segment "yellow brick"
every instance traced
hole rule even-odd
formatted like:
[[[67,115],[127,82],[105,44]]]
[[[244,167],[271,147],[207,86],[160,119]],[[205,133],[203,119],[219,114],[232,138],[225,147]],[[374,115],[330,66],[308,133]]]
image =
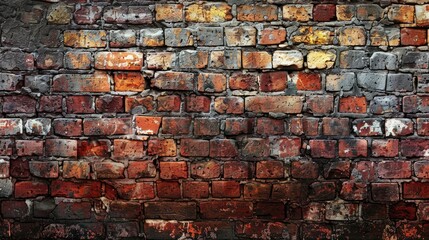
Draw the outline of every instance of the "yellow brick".
[[[186,21],[191,22],[223,22],[231,20],[233,18],[231,12],[231,6],[225,3],[206,3],[204,4],[193,4],[189,6],[185,9],[185,17]]]

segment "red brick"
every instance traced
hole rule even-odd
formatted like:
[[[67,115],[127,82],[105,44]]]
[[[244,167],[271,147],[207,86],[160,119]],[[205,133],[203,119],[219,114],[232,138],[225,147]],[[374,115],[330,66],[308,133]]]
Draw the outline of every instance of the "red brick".
[[[309,197],[311,200],[320,201],[332,200],[335,199],[336,195],[336,186],[335,182],[315,182],[310,185],[309,193]]]
[[[187,117],[163,117],[162,120],[162,132],[163,134],[182,135],[186,135],[190,133],[190,131],[191,119]]]
[[[111,218],[115,218],[134,219],[138,219],[142,212],[141,205],[141,204],[133,202],[117,201],[112,201],[109,206],[109,214]]]
[[[409,161],[401,161],[396,160],[392,161],[381,161],[378,165],[378,174],[380,178],[394,179],[401,178],[410,178],[411,176],[411,162]]]
[[[251,169],[248,162],[233,161],[229,161],[224,163],[224,178],[239,179],[246,179],[250,177],[251,177]]]
[[[368,193],[367,184],[365,183],[354,181],[346,181],[342,183],[342,185],[340,193],[340,198],[344,199],[345,200],[363,200],[367,199],[368,195]]]
[[[73,137],[79,136],[82,135],[82,121],[81,119],[63,118],[58,118],[53,120],[53,127],[55,134],[62,136]]]
[[[158,181],[156,182],[157,190],[157,194],[159,198],[164,198],[177,199],[181,198],[181,192],[180,183],[176,181]]]
[[[336,141],[334,140],[311,140],[309,141],[311,152],[311,156],[315,158],[334,158],[336,155]]]
[[[36,105],[37,101],[33,98],[29,96],[23,95],[19,95],[15,96],[4,96],[2,106],[3,104],[3,108],[2,108],[4,113],[35,113],[36,111]]]
[[[144,156],[143,141],[135,140],[115,139],[113,145],[114,149],[112,157],[115,159],[127,159],[132,160],[141,158]]]
[[[238,155],[238,150],[236,144],[234,140],[226,139],[213,139],[215,140],[210,140],[210,152],[209,156],[212,157],[218,157],[223,158],[234,157]]]
[[[101,182],[91,181],[75,182],[59,180],[53,180],[50,187],[52,196],[57,197],[81,198],[96,198],[101,197]]]
[[[295,135],[301,135],[303,134],[307,136],[314,136],[318,135],[319,121],[319,119],[315,118],[292,118],[290,121],[289,128],[290,132]]]
[[[371,148],[372,152],[372,156],[377,157],[394,157],[398,156],[399,150],[399,140],[397,139],[376,139],[372,140],[372,146]]]
[[[285,205],[281,202],[257,202],[254,206],[254,210],[255,214],[258,218],[269,219],[278,219],[280,220],[285,218]]]
[[[67,113],[77,113],[75,114],[82,113],[95,113],[95,110],[94,97],[90,96],[67,96],[66,101]]]
[[[190,157],[201,157],[208,156],[209,154],[209,142],[208,140],[194,139],[182,139],[181,141],[180,148],[180,152],[181,156]]]
[[[344,97],[340,98],[339,107],[339,112],[348,113],[366,113],[367,111],[367,105],[366,98],[364,97],[350,96],[348,97]]]
[[[277,156],[281,158],[285,158],[289,157],[300,156],[301,154],[301,138],[293,137],[289,137],[291,138],[284,138],[276,139],[272,141],[272,146],[271,155],[273,156]]]
[[[261,113],[267,113],[271,112],[280,113],[301,113],[303,104],[302,102],[302,98],[298,96],[255,96],[251,97],[246,97],[245,102],[245,110],[250,112]]]
[[[250,159],[261,157],[268,157],[270,154],[270,150],[269,141],[268,139],[256,138],[247,138],[243,140],[242,145],[242,149],[241,153],[243,157],[248,158],[252,158]]]
[[[283,119],[262,118],[261,118],[258,118],[257,121],[256,131],[258,134],[269,135],[280,135],[284,133],[285,131],[285,123]]]
[[[147,116],[136,116],[136,124],[137,134],[157,135],[160,127],[161,125],[161,117]]]
[[[365,139],[340,139],[339,142],[339,157],[353,158],[358,157],[367,157],[367,153],[368,149],[367,142]]]
[[[151,87],[157,88],[163,90],[188,91],[192,91],[194,88],[194,75],[193,73],[181,72],[175,72],[169,71],[161,72],[159,71],[155,73],[155,77],[154,78],[151,82]]]
[[[58,178],[59,174],[59,166],[58,161],[34,161],[34,160],[29,162],[30,171],[32,175],[37,177],[44,178]]]
[[[78,24],[95,24],[97,20],[101,19],[102,13],[102,7],[100,6],[81,6],[79,10],[78,8],[74,13],[74,21]]]
[[[198,199],[199,198],[208,198],[209,196],[209,183],[207,182],[193,181],[187,181],[182,183],[183,195],[184,198]]]
[[[272,178],[270,179],[279,178],[283,178],[284,174],[284,169],[283,162],[281,161],[276,161],[270,160],[272,161],[261,161],[256,163],[256,177],[259,178]]]
[[[218,119],[214,118],[195,118],[194,121],[194,125],[193,127],[194,131],[194,135],[199,136],[211,136],[218,135],[220,132],[220,127]]]
[[[270,72],[262,73],[260,76],[260,91],[265,92],[269,92],[284,91],[287,87],[287,72],[281,71],[277,72]]]
[[[319,167],[317,163],[312,161],[302,160],[298,161],[292,161],[291,166],[291,175],[293,178],[302,179],[315,179],[317,178],[319,174],[318,173]]]
[[[140,70],[143,66],[143,53],[135,52],[100,52],[95,55],[95,69],[112,70]]]
[[[123,135],[130,134],[132,129],[131,128],[131,118],[85,118],[83,124],[84,134],[90,136],[97,136],[104,135],[108,136],[113,135]]]
[[[372,182],[376,180],[376,164],[375,162],[367,161],[358,161],[360,162],[356,162],[352,171],[351,180],[355,180],[360,181],[365,183],[369,182]]]
[[[350,134],[349,119],[347,118],[330,118],[326,117],[322,119],[322,124],[323,134],[329,136],[347,136]]]
[[[110,76],[106,73],[97,71],[93,74],[64,74],[56,75],[53,80],[52,87],[52,92],[97,92],[101,93],[110,91]]]
[[[321,77],[319,73],[314,73],[298,72],[294,77],[294,81],[296,85],[297,90],[310,91],[315,91],[322,90],[322,84]]]
[[[55,113],[61,113],[62,111],[62,96],[41,96],[39,102],[38,112]]]
[[[30,213],[30,209],[26,202],[24,201],[11,201],[7,200],[1,202],[1,211],[3,218],[23,218],[28,217],[29,213]]]
[[[90,164],[89,162],[79,161],[64,161],[63,164],[62,170],[62,174],[63,178],[69,178],[84,179],[88,179],[90,175]]]
[[[324,167],[324,178],[329,179],[350,178],[350,171],[351,166],[350,161],[334,161],[336,162],[331,162],[327,163]]]
[[[138,183],[130,182],[122,182],[124,183],[119,183],[115,188],[118,192],[120,198],[128,200],[140,200],[151,199],[155,198],[154,184],[151,182],[136,182]]]
[[[385,202],[398,201],[400,197],[399,194],[399,187],[397,183],[372,183],[371,186],[372,198],[374,201]]]
[[[429,136],[429,118],[417,118],[417,134],[421,136]]]
[[[285,41],[286,39],[287,32],[286,29],[282,28],[265,28],[260,32],[259,43],[261,45],[270,45],[279,44]]]
[[[97,113],[120,113],[124,112],[124,100],[123,96],[104,95],[104,96],[97,97],[96,100],[95,104]]]
[[[182,161],[180,162],[161,162],[159,163],[160,173],[160,178],[163,179],[176,179],[187,178],[188,176],[188,167],[186,162]]]
[[[413,166],[414,172],[416,177],[421,178],[429,178],[429,161],[416,161]]]
[[[266,237],[269,239],[281,239],[284,235],[285,232],[287,232],[291,239],[297,238],[299,230],[297,225],[292,223],[285,223],[272,221],[268,222],[256,221],[250,222],[241,222],[236,224],[236,231],[239,236],[245,239],[263,239]]]
[[[210,106],[211,100],[210,98],[205,96],[201,96],[191,95],[192,96],[187,96],[185,99],[185,108],[186,112],[209,112],[210,110]]]
[[[177,148],[174,139],[150,139],[148,143],[148,155],[157,155],[162,157],[167,156],[176,156],[177,152]]]
[[[94,163],[93,168],[95,174],[98,179],[112,179],[125,178],[124,171],[125,173],[125,164],[108,160],[106,161]]]
[[[353,128],[355,133],[359,136],[382,136],[383,134],[381,124],[381,120],[377,119],[356,119],[353,123]]]
[[[415,203],[407,202],[399,202],[390,206],[389,211],[389,215],[390,219],[400,219],[415,220],[417,219],[416,215],[417,209]]]
[[[401,150],[402,156],[409,157],[426,157],[429,151],[429,140],[425,139],[403,139],[405,140],[401,140]]]
[[[412,28],[401,28],[401,44],[406,46],[408,45],[412,46],[416,46],[425,45],[427,42],[427,31],[426,29]]]
[[[236,72],[231,75],[229,79],[229,88],[232,90],[242,90],[253,91],[258,89],[258,75],[253,73],[246,73]]]
[[[191,165],[191,170],[190,168],[191,176],[194,178],[211,179],[220,177],[222,165],[220,163],[213,160],[208,160],[210,161],[201,161],[193,162]]]
[[[318,4],[314,6],[313,11],[313,20],[316,21],[321,22],[325,22],[334,21],[336,18],[336,5],[334,4]]]
[[[267,183],[253,182],[249,182],[251,183],[246,183],[244,186],[244,190],[243,192],[244,198],[251,199],[269,199],[271,194],[271,184]]]
[[[44,147],[44,142],[41,140],[16,140],[16,151],[18,156],[42,156],[44,152],[43,145]],[[12,150],[10,147],[10,151]],[[10,155],[12,154],[7,154]]]
[[[427,182],[404,182],[403,185],[403,198],[406,199],[429,199],[429,183]]]
[[[106,158],[110,156],[110,141],[108,140],[103,140],[99,139],[101,140],[80,140],[78,141],[77,152],[78,157],[102,157]]]
[[[201,92],[215,93],[222,92],[226,90],[226,78],[224,74],[208,73],[200,73],[198,76],[198,85],[197,90]]]
[[[199,203],[200,210],[200,214],[202,219],[228,219],[249,218],[252,216],[253,206],[251,202],[237,201],[205,201]],[[222,211],[218,210],[222,209]]]
[[[239,97],[230,96],[228,97],[218,97],[215,99],[214,106],[214,110],[219,113],[222,114],[243,114],[244,112],[244,102],[243,98]]]
[[[25,159],[17,159],[10,161],[10,168],[9,173],[10,171],[10,176],[17,178],[27,178],[30,176],[29,165],[28,161]]]
[[[274,199],[278,199],[287,200],[293,202],[298,202],[298,203],[303,201],[307,198],[308,194],[308,186],[305,184],[301,182],[285,182],[283,183],[277,183],[273,184],[272,194],[271,198]]]
[[[165,96],[159,96],[157,99],[157,103],[158,103],[157,107],[157,111],[162,112],[179,112],[180,110],[181,101],[180,96],[174,95],[167,95]]]
[[[77,148],[77,141],[75,140],[61,139],[46,139],[45,144],[45,152],[47,156],[69,157],[77,157],[78,153]]]
[[[126,96],[125,99],[125,112],[134,114],[137,113],[142,113],[148,111],[152,111],[154,108],[154,101],[152,96],[146,96],[142,97],[138,96]]]
[[[328,114],[332,112],[333,110],[333,105],[334,99],[332,95],[323,95],[325,96],[319,95],[312,95],[314,96],[309,96],[306,98],[307,106],[310,112],[316,115],[321,114]]]
[[[233,198],[240,197],[241,194],[240,189],[240,183],[236,181],[212,181],[212,197],[217,198]]]
[[[366,220],[383,220],[387,218],[388,216],[387,206],[383,204],[365,203],[362,206],[362,218]]]
[[[227,118],[225,121],[225,127],[224,131],[225,135],[236,135],[252,133],[253,132],[254,124],[254,119],[250,118]]]
[[[14,194],[15,192],[15,198],[30,198],[48,194],[48,186],[46,183],[34,181],[21,181],[15,183],[15,189]]]
[[[12,154],[12,150],[13,144],[12,140],[8,139],[0,139],[0,155],[7,156],[13,155]],[[23,147],[21,143],[21,151]],[[32,142],[33,141],[28,142],[31,144]],[[18,150],[18,145],[17,147],[17,152]],[[35,155],[37,155],[36,153]]]
[[[144,204],[145,212],[145,217],[152,219],[168,219],[179,220],[196,219],[197,212],[196,209],[196,203],[192,202],[147,202]]]
[[[152,178],[156,176],[156,167],[153,161],[147,160],[145,161],[130,161],[127,170],[128,174],[128,178]]]

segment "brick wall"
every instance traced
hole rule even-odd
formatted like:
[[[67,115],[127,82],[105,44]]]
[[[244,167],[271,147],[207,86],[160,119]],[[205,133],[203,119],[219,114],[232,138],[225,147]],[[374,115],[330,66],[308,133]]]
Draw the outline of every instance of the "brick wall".
[[[0,0],[1,43],[0,48],[0,239],[185,239],[429,239],[429,93],[428,52],[429,0],[334,1],[284,0],[167,1],[133,0]]]

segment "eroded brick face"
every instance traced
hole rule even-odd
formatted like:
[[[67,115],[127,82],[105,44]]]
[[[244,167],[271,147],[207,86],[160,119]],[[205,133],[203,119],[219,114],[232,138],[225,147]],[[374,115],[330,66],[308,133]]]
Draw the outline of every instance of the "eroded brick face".
[[[429,54],[428,50],[429,0],[332,1],[284,0],[151,1],[137,0],[56,0],[20,1],[0,2],[0,239],[182,239],[191,240],[230,239],[429,239],[429,201]]]

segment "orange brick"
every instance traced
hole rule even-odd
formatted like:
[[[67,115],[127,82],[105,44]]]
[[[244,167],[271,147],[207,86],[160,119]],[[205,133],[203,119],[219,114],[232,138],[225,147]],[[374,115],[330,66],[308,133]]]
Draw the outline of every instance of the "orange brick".
[[[116,70],[141,70],[143,63],[143,53],[135,52],[98,52],[95,57],[95,69]]]
[[[366,113],[367,109],[367,102],[365,97],[349,96],[350,97],[346,97],[340,98],[339,107],[339,112],[350,113]]]
[[[80,31],[72,30],[68,30],[64,32],[64,45],[66,46],[78,48],[102,48],[106,47],[106,38],[107,34],[106,31],[102,30],[78,30]]]
[[[257,4],[253,5],[241,5],[237,7],[237,20],[242,21],[250,21],[255,22],[272,21],[277,20],[277,6],[273,5],[264,5]]]
[[[121,72],[119,73],[115,73],[114,76],[115,91],[130,91],[139,92],[144,90],[145,88],[145,83],[144,78],[142,74],[138,72]]]
[[[153,135],[157,135],[161,124],[161,117],[138,116],[136,116],[136,117],[136,126],[137,134]]]
[[[272,56],[270,53],[263,51],[259,51],[261,52],[243,52],[242,56],[243,68],[254,69],[267,69],[272,68]]]
[[[179,22],[183,20],[182,11],[183,13],[183,4],[156,4],[155,8],[156,14],[156,21],[175,22]]]
[[[292,79],[293,81],[296,85],[297,90],[312,91],[314,91],[321,90],[322,86],[321,78],[319,73],[312,73],[300,72],[295,75],[294,75]]]
[[[286,29],[282,28],[264,28],[260,33],[259,44],[264,45],[268,45],[279,44],[285,41],[287,32]]]

